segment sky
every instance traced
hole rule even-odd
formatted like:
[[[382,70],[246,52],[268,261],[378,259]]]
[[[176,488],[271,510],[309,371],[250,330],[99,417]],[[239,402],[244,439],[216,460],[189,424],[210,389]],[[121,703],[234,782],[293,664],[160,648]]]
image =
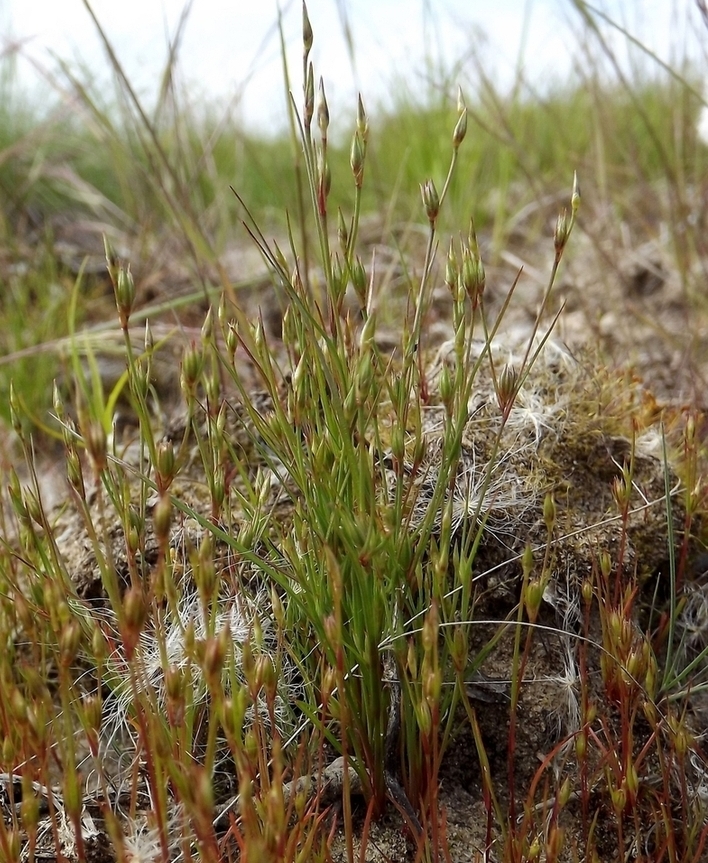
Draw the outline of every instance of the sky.
[[[426,57],[442,58],[452,63],[480,50],[494,79],[510,86],[519,62],[534,81],[564,80],[570,72],[577,40],[571,35],[579,20],[567,0],[395,0],[310,0],[308,7],[315,38],[313,53],[316,75],[325,79],[331,114],[351,116],[359,89],[368,103],[386,103],[402,83],[414,92],[425,88]],[[180,51],[180,73],[194,99],[232,101],[243,122],[255,130],[278,133],[285,123],[285,95],[277,24],[277,0],[193,0]],[[0,51],[20,44],[16,71],[23,86],[39,100],[46,98],[48,82],[57,72],[59,57],[76,68],[88,69],[94,81],[109,82],[107,59],[84,0],[0,0]],[[91,0],[91,6],[131,79],[146,101],[155,93],[166,58],[168,39],[175,34],[186,0]],[[693,0],[595,0],[668,59],[682,26],[683,13]],[[294,90],[301,88],[301,5],[299,0],[281,0],[282,19]],[[343,34],[348,26],[355,48],[353,61]]]

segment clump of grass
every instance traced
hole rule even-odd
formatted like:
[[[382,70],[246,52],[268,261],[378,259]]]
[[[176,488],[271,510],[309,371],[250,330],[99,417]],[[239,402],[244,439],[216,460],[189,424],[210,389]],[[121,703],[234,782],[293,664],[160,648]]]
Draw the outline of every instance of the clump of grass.
[[[326,860],[340,824],[348,861],[366,853],[372,820],[395,808],[415,859],[436,860],[451,856],[441,796],[446,758],[462,732],[475,752],[486,819],[484,860],[595,859],[607,854],[607,841],[644,859],[698,861],[706,845],[705,764],[684,709],[708,648],[684,633],[696,628],[696,587],[685,586],[694,520],[700,513],[700,449],[690,421],[683,442],[684,500],[669,463],[642,450],[635,391],[623,392],[554,342],[551,297],[580,204],[577,182],[554,230],[551,269],[538,312],[521,341],[503,331],[516,280],[493,317],[488,310],[486,272],[473,222],[450,241],[442,274],[436,270],[436,253],[467,134],[468,109],[461,94],[448,130],[449,164],[420,185],[426,240],[419,271],[412,270],[397,345],[384,351],[376,335],[388,298],[360,253],[359,235],[372,132],[360,99],[349,154],[351,209],[333,205],[327,94],[310,61],[313,33],[303,9],[303,107],[292,110],[314,240],[307,254],[298,228],[289,230],[285,251],[266,235],[239,195],[247,226],[284,301],[281,341],[268,336],[262,318],[248,322],[226,293],[181,357],[179,424],[164,422],[151,378],[157,350],[149,323],[139,345],[133,335],[138,291],[129,266],[105,243],[127,371],[112,394],[102,393],[99,375],[83,373],[75,353],[78,401],[73,418],[55,389],[54,411],[64,452],[70,501],[62,513],[45,507],[31,437],[16,390],[8,398],[13,431],[26,459],[26,482],[9,473],[0,572],[0,722],[8,817],[0,823],[0,849],[9,860],[49,853],[86,861],[100,832],[123,860]],[[171,169],[146,120],[146,151],[162,201],[198,248],[198,230],[165,189]],[[522,757],[538,727],[532,708],[544,684],[551,693],[554,729],[539,766]],[[435,354],[426,329],[436,282],[444,282],[452,329],[450,342]],[[135,423],[121,433],[114,421],[117,388],[130,400]],[[669,610],[662,609],[657,570],[669,557]],[[536,673],[548,651],[558,664],[545,681]],[[492,749],[505,722],[502,769]],[[654,577],[658,587],[650,604],[642,589]],[[363,799],[363,826],[357,827],[358,798]],[[505,677],[486,677],[490,665]]]

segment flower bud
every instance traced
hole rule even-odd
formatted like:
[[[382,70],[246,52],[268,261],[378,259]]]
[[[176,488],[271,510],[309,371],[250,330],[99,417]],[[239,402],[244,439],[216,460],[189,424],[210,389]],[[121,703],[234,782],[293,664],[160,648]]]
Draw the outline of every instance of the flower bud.
[[[331,294],[336,306],[340,303],[345,293],[348,280],[348,272],[346,266],[342,264],[342,260],[338,252],[331,256]]]
[[[305,61],[306,61],[313,44],[313,32],[307,9],[306,3],[303,0],[302,9],[302,29],[303,51]]]
[[[229,737],[233,737],[241,731],[247,707],[248,699],[248,694],[245,686],[240,686],[232,694],[230,698],[223,699],[222,703],[221,720],[224,730]]]
[[[203,666],[204,671],[208,679],[213,683],[219,678],[227,654],[230,637],[229,627],[225,626],[217,636],[212,636],[207,640],[204,651]]]
[[[185,350],[182,362],[181,379],[182,387],[186,395],[193,396],[203,368],[203,353],[193,341]]]
[[[21,725],[27,720],[28,710],[27,702],[18,688],[14,688],[10,697],[10,704],[12,716],[13,716],[17,725]]]
[[[112,245],[108,238],[104,233],[103,237],[104,247],[108,273],[112,283],[115,285],[117,279],[119,263],[118,258]]]
[[[358,132],[364,145],[366,145],[368,138],[368,121],[361,94],[358,94],[357,105],[357,118],[356,123]]]
[[[456,299],[459,271],[459,267],[452,240],[451,239],[446,261],[445,274],[445,282],[452,294],[454,299]]]
[[[461,88],[458,88],[458,119],[453,134],[453,147],[456,151],[464,139],[467,131],[467,110]]]
[[[572,221],[565,209],[558,215],[554,236],[554,243],[557,259],[559,259],[567,243],[572,227]]]
[[[9,396],[9,404],[11,423],[13,429],[18,436],[22,438],[22,426],[20,404],[15,389],[13,381],[10,381]]]
[[[145,324],[144,343],[145,353],[150,358],[154,351],[154,338],[152,330],[150,323],[148,319],[146,319]]]
[[[42,504],[32,489],[26,487],[23,492],[23,497],[25,508],[31,520],[35,522],[39,527],[43,527],[44,523]]]
[[[505,365],[500,374],[497,383],[497,399],[501,412],[506,415],[511,408],[517,395],[518,379],[518,372],[511,366]]]
[[[528,579],[533,569],[534,562],[533,555],[533,547],[527,542],[521,559],[522,569],[524,579]]]
[[[356,186],[359,190],[363,184],[363,180],[365,153],[364,144],[361,136],[358,130],[354,133],[350,153],[350,164]]]
[[[392,453],[394,460],[400,464],[403,464],[405,457],[405,440],[404,431],[400,425],[395,425],[392,431],[390,444]]]
[[[577,212],[580,206],[581,198],[580,188],[578,183],[577,172],[574,172],[573,187],[571,197],[571,209],[574,217]]]
[[[158,501],[153,510],[153,523],[156,538],[161,545],[168,541],[172,514],[172,503],[169,494],[161,494]]]
[[[207,533],[200,544],[198,558],[198,564],[194,570],[194,578],[198,589],[205,600],[213,594],[216,588],[218,579],[214,557],[214,543],[212,535]]]
[[[335,650],[341,645],[341,634],[339,626],[334,615],[330,614],[325,618],[323,622],[325,637],[327,644],[331,649]]]
[[[280,629],[284,629],[285,623],[285,609],[279,593],[274,584],[272,583],[270,593],[270,604],[273,616],[274,619]]]
[[[127,329],[130,316],[132,312],[135,300],[135,285],[129,265],[127,269],[121,266],[118,271],[114,290],[120,325],[124,330]]]
[[[256,661],[256,677],[269,702],[272,702],[275,698],[277,686],[277,677],[275,667],[271,658],[266,654],[261,654]]]
[[[66,414],[63,401],[60,394],[56,381],[53,382],[53,407],[55,416],[61,423],[64,419]]]
[[[416,469],[421,466],[426,456],[428,450],[428,446],[425,435],[421,434],[419,427],[416,429],[412,455],[413,464]]]
[[[421,638],[424,652],[428,656],[432,655],[436,651],[439,622],[437,603],[433,601],[425,618],[422,627]]]
[[[639,789],[639,780],[636,768],[634,764],[630,762],[627,766],[625,773],[625,780],[624,784],[628,795],[629,800],[633,803],[636,801]]]
[[[676,754],[680,759],[684,759],[689,750],[695,743],[693,736],[689,731],[683,721],[674,724],[674,735],[672,741]]]
[[[473,251],[468,247],[463,248],[462,264],[460,274],[460,280],[464,289],[471,301],[473,309],[476,309],[483,295],[486,283],[486,273],[480,257],[478,253]]]
[[[427,217],[431,226],[434,227],[439,213],[440,204],[438,192],[432,179],[428,179],[420,186],[421,190],[421,194]]]
[[[351,270],[351,277],[353,286],[362,308],[366,308],[367,290],[367,282],[365,269],[360,257],[357,256],[356,260],[352,263]]]
[[[620,643],[622,635],[623,625],[623,619],[620,614],[616,609],[612,609],[607,616],[607,623],[608,631],[614,644]]]
[[[205,346],[211,342],[213,335],[213,330],[214,326],[213,321],[213,307],[210,305],[203,324],[202,325],[200,334],[202,343]]]
[[[562,784],[557,797],[558,803],[561,808],[566,806],[570,798],[572,788],[571,785],[570,777],[566,776]]]
[[[83,431],[84,441],[95,473],[98,474],[105,470],[107,463],[107,438],[105,430],[101,422],[96,419],[89,419]]]
[[[174,478],[176,464],[174,451],[174,447],[172,441],[164,439],[158,443],[156,450],[156,467],[158,491],[162,494],[168,489]]]
[[[438,386],[440,399],[447,410],[449,415],[452,411],[454,398],[454,384],[447,364],[444,364],[440,373]]]
[[[693,448],[696,436],[696,416],[691,412],[687,417],[684,432],[684,440],[686,448],[691,449]]]
[[[585,579],[582,584],[581,589],[581,594],[584,602],[588,605],[591,601],[593,596],[593,588],[592,583],[589,579]]]
[[[91,654],[93,659],[98,663],[102,661],[107,655],[107,649],[106,640],[101,629],[97,625],[93,631],[91,639]]]
[[[528,582],[524,591],[524,602],[528,618],[532,623],[536,620],[544,592],[544,585],[542,579],[533,579]]]
[[[625,476],[615,477],[611,487],[612,494],[619,509],[622,510],[628,505],[631,493],[629,484]]]
[[[601,572],[604,578],[608,579],[612,571],[612,560],[610,554],[606,551],[602,551],[600,555],[600,566]]]
[[[429,737],[432,726],[432,718],[430,708],[427,701],[422,701],[416,708],[416,716],[419,728],[422,735],[425,738]]]
[[[533,863],[540,858],[541,850],[541,843],[538,837],[535,837],[530,845],[528,850],[527,857],[529,863]]]
[[[102,722],[102,700],[99,694],[85,696],[83,699],[83,707],[86,723],[89,728],[96,731],[100,730]]]
[[[319,96],[317,114],[318,125],[323,141],[326,141],[328,128],[330,119],[323,78],[320,76],[319,87]]]
[[[575,751],[578,761],[582,762],[584,759],[587,752],[587,737],[585,733],[581,732],[575,737]]]
[[[167,697],[167,702],[166,706],[168,721],[172,727],[178,727],[184,722],[185,712],[185,691],[186,683],[183,672],[176,666],[172,666],[167,669],[165,676],[165,685]]]
[[[323,667],[320,688],[322,701],[326,703],[335,692],[337,688],[337,670],[328,664]]]
[[[81,500],[85,500],[85,488],[82,467],[80,458],[73,444],[71,443],[66,455],[67,474],[68,480],[72,487],[76,492]]]
[[[226,493],[226,488],[225,471],[223,465],[218,465],[214,471],[212,480],[210,483],[213,508],[218,512],[222,509]]]
[[[631,650],[627,658],[625,667],[628,679],[627,683],[632,683],[636,681],[641,683],[644,676],[645,668],[644,658],[640,650]]]
[[[59,645],[60,661],[63,667],[67,667],[72,664],[77,654],[81,636],[81,630],[77,620],[72,620],[65,625],[62,630],[59,637]]]
[[[140,359],[129,367],[129,382],[131,391],[138,402],[144,403],[147,398],[150,387],[150,361],[144,362]]]
[[[233,323],[229,323],[226,331],[225,340],[230,362],[233,364],[238,344],[237,325]]]
[[[369,354],[374,341],[376,326],[376,315],[372,313],[366,320],[359,336],[359,347],[361,354]]]
[[[612,804],[618,817],[620,817],[625,811],[627,803],[627,795],[624,787],[614,788],[610,791]]]
[[[213,373],[205,377],[204,384],[205,393],[210,416],[213,416],[220,402],[220,379],[218,373]]]
[[[460,673],[466,668],[469,656],[468,638],[465,629],[461,626],[456,626],[454,631],[451,655],[456,670]]]
[[[442,674],[439,668],[434,670],[429,670],[423,681],[423,694],[430,708],[433,709],[439,702],[442,685]]]
[[[147,616],[147,607],[142,589],[136,585],[128,590],[123,600],[124,622],[122,629],[122,636],[127,660],[131,661]]]

